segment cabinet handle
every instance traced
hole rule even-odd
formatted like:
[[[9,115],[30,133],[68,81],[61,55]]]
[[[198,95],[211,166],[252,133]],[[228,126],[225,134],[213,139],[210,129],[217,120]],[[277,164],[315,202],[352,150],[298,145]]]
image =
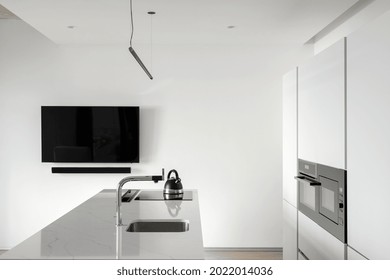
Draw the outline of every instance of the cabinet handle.
[[[294,178],[300,182],[307,184],[311,186],[320,186],[321,184],[320,182],[313,180],[307,178],[303,176],[295,176]]]

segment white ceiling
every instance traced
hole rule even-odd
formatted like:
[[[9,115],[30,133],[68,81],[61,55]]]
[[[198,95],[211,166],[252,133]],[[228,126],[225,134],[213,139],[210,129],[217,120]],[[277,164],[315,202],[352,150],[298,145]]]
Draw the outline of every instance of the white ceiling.
[[[146,13],[154,10],[157,14],[153,16],[153,44],[249,44],[269,45],[283,43],[300,44],[304,43],[357,2],[359,0],[133,0],[133,10],[135,21],[134,43],[150,43],[151,37],[151,16]],[[0,0],[1,4],[53,41],[59,44],[126,44],[130,36],[129,0]],[[236,26],[232,30],[226,27],[231,25]]]

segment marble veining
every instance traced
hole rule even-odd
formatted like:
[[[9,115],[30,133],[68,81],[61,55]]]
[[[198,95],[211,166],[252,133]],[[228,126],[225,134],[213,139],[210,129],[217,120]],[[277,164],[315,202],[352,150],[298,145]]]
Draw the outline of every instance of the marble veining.
[[[129,203],[122,203],[122,220],[125,225],[117,228],[115,224],[115,190],[105,189],[69,212],[4,254],[0,255],[0,259],[129,259],[203,259],[203,242],[197,192],[193,190],[187,190],[192,192],[193,200],[189,201],[151,201],[133,200]],[[126,229],[131,222],[140,219],[179,219],[188,220],[190,224],[188,232],[164,232],[160,233],[150,232],[127,232]],[[144,192],[157,190],[142,190]]]

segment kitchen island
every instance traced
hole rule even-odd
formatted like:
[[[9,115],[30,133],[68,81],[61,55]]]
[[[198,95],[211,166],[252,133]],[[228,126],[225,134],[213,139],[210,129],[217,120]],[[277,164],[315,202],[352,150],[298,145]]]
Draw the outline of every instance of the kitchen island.
[[[105,189],[69,212],[21,243],[2,255],[0,255],[0,259],[203,259],[203,243],[197,191],[193,190],[186,190],[191,200],[158,200],[154,199],[136,200],[140,194],[155,194],[163,190],[130,190],[135,194],[130,202],[122,202],[121,213],[124,226],[116,226],[116,215],[115,211],[116,201],[116,190],[110,189]],[[179,232],[128,232],[129,225],[134,222],[141,221],[184,221],[188,222],[187,231]]]

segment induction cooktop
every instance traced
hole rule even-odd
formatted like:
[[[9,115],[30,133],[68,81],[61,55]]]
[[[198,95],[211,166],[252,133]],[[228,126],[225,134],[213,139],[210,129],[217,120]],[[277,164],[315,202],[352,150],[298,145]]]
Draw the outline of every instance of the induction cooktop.
[[[193,200],[192,191],[186,191],[185,190],[183,194],[171,194],[167,196],[166,194],[165,197],[162,190],[160,191],[141,191],[137,197],[136,196],[135,200],[185,200],[189,201]]]

